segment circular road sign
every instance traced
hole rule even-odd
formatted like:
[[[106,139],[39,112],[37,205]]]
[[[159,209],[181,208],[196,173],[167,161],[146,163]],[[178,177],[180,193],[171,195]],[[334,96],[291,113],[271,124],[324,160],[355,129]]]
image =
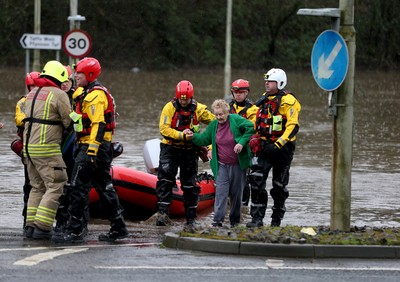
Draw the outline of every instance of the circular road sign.
[[[71,30],[64,35],[63,42],[63,49],[70,57],[75,58],[81,58],[87,55],[91,51],[92,47],[92,41],[89,35],[86,31],[82,30]]]
[[[343,82],[347,74],[349,62],[349,56],[346,43],[340,34],[333,30],[326,30],[320,34],[315,42],[312,52],[311,61],[312,72],[315,80],[321,88],[327,91],[332,91],[338,88]]]

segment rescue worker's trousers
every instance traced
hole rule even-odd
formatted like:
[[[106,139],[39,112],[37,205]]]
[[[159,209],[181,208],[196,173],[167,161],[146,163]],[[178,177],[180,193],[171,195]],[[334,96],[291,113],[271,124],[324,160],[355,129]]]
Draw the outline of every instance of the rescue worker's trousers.
[[[195,149],[183,149],[161,143],[160,146],[160,155],[158,171],[158,179],[156,187],[156,192],[158,199],[158,209],[160,213],[169,214],[169,206],[171,205],[173,198],[173,189],[176,185],[176,178],[178,171],[178,167],[180,170],[180,178],[181,188],[183,192],[183,202],[185,210],[185,216],[188,222],[192,221],[196,216],[197,207],[200,188],[196,183],[196,179],[198,170],[198,156]]]
[[[55,217],[59,204],[59,198],[62,194],[64,185],[67,180],[66,168],[61,155],[57,156],[38,158],[31,158],[26,160],[29,177],[32,188],[29,197],[27,207],[27,213],[26,226],[37,227],[45,231],[51,231],[54,223]]]
[[[282,220],[286,211],[285,202],[289,195],[287,188],[289,181],[289,172],[295,149],[295,142],[289,142],[281,149],[276,152],[272,157],[261,153],[261,155],[257,157],[253,157],[250,173],[248,177],[251,189],[251,199],[250,214],[254,221],[262,221],[265,215],[268,199],[268,193],[266,189],[266,182],[270,171],[272,168],[272,189],[270,189],[270,194],[274,202],[272,209],[272,218]]]
[[[74,158],[75,144],[74,142],[67,143],[63,142],[62,151],[63,158],[67,168],[68,181],[64,187],[63,193],[60,199],[60,204],[56,216],[57,223],[56,227],[60,228],[66,226],[70,217],[69,209],[71,200],[70,201],[71,187],[71,177],[75,162]],[[85,213],[86,222],[89,217],[89,213],[88,209]]]
[[[80,144],[76,152],[74,168],[71,176],[70,205],[70,213],[71,217],[67,227],[69,231],[78,234],[82,232],[86,224],[85,213],[89,203],[89,192],[93,186],[99,195],[101,204],[107,215],[112,229],[117,231],[125,227],[123,216],[123,209],[120,204],[118,196],[113,187],[112,178],[110,172],[112,158],[111,147],[111,142],[103,142],[100,147],[97,155],[95,165],[88,163],[88,158],[87,154],[88,144]]]

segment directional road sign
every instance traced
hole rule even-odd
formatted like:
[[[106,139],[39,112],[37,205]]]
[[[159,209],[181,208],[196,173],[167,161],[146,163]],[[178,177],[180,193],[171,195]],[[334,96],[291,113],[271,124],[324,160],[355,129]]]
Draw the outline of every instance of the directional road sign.
[[[61,50],[62,45],[61,44],[61,35],[36,34],[32,34],[24,33],[20,39],[20,43],[24,49],[38,49],[57,50]]]
[[[344,40],[340,34],[333,30],[326,30],[320,34],[314,44],[311,57],[311,65],[314,78],[318,85],[323,89],[327,91],[332,91],[338,88],[343,82],[347,74],[349,60],[349,56],[347,46]]]
[[[73,30],[68,32],[64,35],[63,42],[63,48],[66,53],[70,56],[74,58],[81,58],[87,55],[91,51],[92,45],[92,41],[89,35],[86,31],[82,30]]]

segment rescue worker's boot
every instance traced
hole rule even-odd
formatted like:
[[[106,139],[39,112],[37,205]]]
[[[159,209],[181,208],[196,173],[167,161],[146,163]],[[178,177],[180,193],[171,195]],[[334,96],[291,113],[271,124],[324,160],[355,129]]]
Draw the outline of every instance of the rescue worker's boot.
[[[275,203],[272,209],[273,212],[271,216],[272,220],[271,221],[271,227],[279,227],[286,211],[285,205],[281,203],[277,202],[279,203]]]
[[[281,219],[279,218],[272,218],[271,223],[271,227],[279,227],[281,223]]]
[[[28,238],[28,239],[32,238],[33,233],[34,231],[34,227],[30,226],[25,226],[24,231],[24,238]]]
[[[185,224],[184,231],[190,233],[195,233],[196,227],[196,222],[194,218],[190,218],[192,219],[187,219],[186,226]]]
[[[169,224],[170,222],[170,220],[167,214],[159,212],[158,212],[156,216],[156,226],[165,226]]]
[[[197,207],[188,207],[185,213],[186,217],[186,225],[184,229],[187,232],[194,233],[196,228],[196,223],[195,219],[197,215],[196,216],[197,211]]]
[[[122,216],[119,216],[111,225],[111,227],[110,231],[104,234],[100,234],[98,238],[99,241],[105,241],[112,242],[118,239],[122,239],[127,237],[129,233],[123,220]]]
[[[118,239],[122,239],[127,237],[129,233],[126,227],[115,230],[114,230],[111,228],[109,232],[104,234],[100,234],[98,238],[99,241],[105,241],[112,242],[117,240]]]
[[[47,240],[51,239],[52,235],[52,231],[49,231],[41,229],[35,226],[34,230],[32,234],[32,238],[38,240]]]
[[[83,243],[85,240],[85,236],[83,232],[76,232],[68,230],[64,233],[61,233],[55,234],[51,237],[51,241],[52,241],[55,243]]]
[[[263,220],[260,218],[253,218],[251,221],[246,224],[246,227],[249,228],[253,228],[262,227],[263,225]]]
[[[187,225],[194,224],[195,224],[195,219],[197,216],[197,206],[190,206],[192,207],[188,207],[185,212],[185,216],[187,221]]]
[[[250,214],[252,217],[252,221],[247,223],[246,226],[246,227],[251,228],[255,228],[263,226],[263,219],[265,215],[266,209],[266,205],[261,204],[257,204],[257,205],[252,203],[250,209]]]
[[[170,220],[168,216],[169,210],[169,205],[159,204],[159,211],[156,216],[156,226],[165,226],[169,224],[170,222]]]
[[[73,216],[72,216],[64,232],[65,233],[54,233],[52,237],[51,236],[51,241],[55,242],[56,243],[84,243],[87,232],[83,231],[85,230],[84,222],[83,218],[79,219]]]

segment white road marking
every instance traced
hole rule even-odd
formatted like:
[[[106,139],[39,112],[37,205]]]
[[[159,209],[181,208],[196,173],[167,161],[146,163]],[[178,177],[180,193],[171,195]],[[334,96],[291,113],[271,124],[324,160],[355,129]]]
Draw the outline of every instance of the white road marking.
[[[67,248],[69,249],[64,249],[60,250],[41,253],[28,257],[25,258],[21,260],[14,262],[14,265],[33,266],[45,261],[50,260],[56,257],[63,255],[74,253],[76,253],[89,250],[87,249],[89,248],[79,248],[81,249],[75,248]]]
[[[284,261],[282,260],[275,260],[270,259],[266,260],[266,265],[268,269],[279,270],[326,270],[347,271],[396,271],[396,272],[400,271],[400,268],[377,267],[335,267],[313,266],[284,266]]]
[[[197,270],[201,269],[206,270],[252,270],[263,269],[267,270],[269,268],[265,267],[256,267],[250,266],[246,267],[238,267],[232,266],[228,267],[224,267],[202,266],[149,266],[143,265],[145,266],[94,266],[94,268],[99,269],[141,269],[160,270],[164,269],[179,270]]]
[[[266,265],[267,267],[272,269],[278,267],[283,267],[284,265],[284,261],[282,260],[273,259],[269,259],[267,260],[266,261]]]
[[[15,251],[27,251],[48,250],[52,250],[56,249],[55,251],[43,252],[23,259],[15,262],[12,264],[16,265],[31,266],[36,265],[44,261],[53,259],[54,258],[63,255],[82,252],[82,251],[86,251],[90,248],[98,248],[117,247],[138,246],[136,247],[145,246],[160,245],[157,243],[131,243],[129,244],[121,244],[87,245],[83,246],[81,245],[72,246],[64,247],[66,246],[48,247],[35,247],[13,248],[6,248],[0,249],[0,252]]]
[[[140,246],[148,246],[159,245],[159,243],[131,243],[127,244],[114,244],[86,245],[75,245],[77,246],[72,245],[67,247],[72,249],[76,248],[82,248],[83,246],[87,248],[96,248],[113,247]],[[13,248],[4,248],[0,249],[0,252],[17,251],[32,251],[39,250],[60,249],[65,249],[66,247],[64,244],[63,246],[49,247],[33,247]]]
[[[242,266],[236,267],[232,266],[230,267],[224,267],[202,266],[203,267],[195,266],[148,266],[144,265],[142,266],[94,266],[95,269],[100,269],[121,270],[125,269],[140,270],[199,270],[324,270],[347,271],[394,271],[399,272],[400,268],[371,267],[350,268],[338,267],[321,267],[317,266],[313,267],[296,267],[286,266],[269,267],[271,266],[262,267]]]
[[[35,250],[41,250],[50,249],[47,247],[27,247],[23,248],[6,248],[0,249],[0,252],[13,251],[23,251],[28,250],[26,251],[30,250],[28,251]]]
[[[396,268],[378,267],[333,267],[313,266],[307,266],[303,267],[299,266],[299,267],[288,266],[285,266],[281,267],[271,267],[271,269],[278,270],[326,270],[347,271],[393,271],[400,272],[400,268]]]

